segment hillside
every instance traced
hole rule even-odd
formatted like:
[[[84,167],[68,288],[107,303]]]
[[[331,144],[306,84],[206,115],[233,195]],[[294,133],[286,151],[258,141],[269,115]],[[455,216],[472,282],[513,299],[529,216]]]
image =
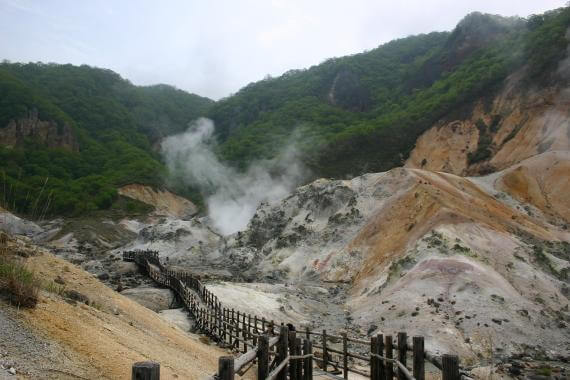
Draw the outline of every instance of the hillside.
[[[314,177],[348,177],[372,171],[386,170],[403,164],[412,151],[417,139],[432,126],[468,119],[475,123],[481,118],[489,129],[499,128],[497,111],[487,109],[510,76],[518,72],[517,86],[509,93],[564,88],[557,65],[566,55],[566,31],[570,23],[570,8],[562,8],[526,19],[510,18],[478,13],[469,14],[450,32],[437,32],[395,40],[363,53],[331,59],[305,70],[292,70],[277,78],[268,78],[245,87],[236,94],[216,102],[163,85],[138,88],[111,71],[85,66],[0,63],[0,157],[2,164],[1,200],[4,207],[33,218],[49,215],[78,215],[109,208],[132,210],[140,209],[139,204],[126,200],[119,202],[118,187],[129,184],[143,184],[161,188],[168,184],[170,189],[200,204],[201,200],[195,189],[174,181],[167,181],[168,173],[156,151],[162,138],[185,130],[191,121],[204,114],[215,120],[218,155],[233,166],[243,169],[254,161],[277,156],[288,142],[295,144]],[[505,127],[490,149],[488,139],[494,135],[493,130],[482,137],[479,149],[473,144],[468,150],[470,163],[485,161],[490,152],[513,137],[520,128]],[[425,157],[417,158],[409,158],[417,168]],[[506,160],[502,151],[495,160]]]
[[[17,212],[34,217],[63,214],[74,215],[112,207],[118,199],[117,188],[126,184],[137,183],[164,187],[166,172],[153,145],[163,137],[186,129],[190,121],[205,113],[214,101],[164,85],[136,87],[112,71],[83,66],[48,64],[14,64],[3,62],[0,67],[0,154],[2,185],[0,190],[3,205]],[[136,204],[125,202],[131,210]]]
[[[509,75],[524,67],[521,90],[531,87],[541,88],[559,82],[556,65],[566,54],[566,31],[570,23],[570,8],[563,8],[525,19],[511,18],[475,13],[466,16],[453,31],[414,36],[392,41],[370,51],[350,56],[330,59],[306,70],[292,70],[277,78],[270,78],[248,85],[237,93],[216,103],[208,114],[215,121],[222,157],[242,167],[252,160],[275,155],[290,135],[295,135],[307,163],[317,176],[341,177],[388,169],[402,165],[419,136],[439,120],[454,120],[469,115],[477,103],[488,104]]]
[[[161,370],[163,378],[199,379],[214,373],[217,367],[217,357],[226,354],[223,350],[203,344],[197,335],[191,334],[164,320],[157,314],[109,288],[91,275],[72,264],[55,256],[48,251],[35,245],[25,238],[9,236],[2,244],[0,250],[0,265],[7,258],[14,257],[34,272],[37,279],[44,285],[39,295],[39,302],[34,309],[18,308],[8,305],[3,287],[0,297],[0,325],[3,332],[0,336],[1,360],[3,365],[15,368],[20,379],[75,379],[80,378],[95,379],[120,379],[129,378],[132,364],[137,361],[152,360],[161,362]],[[1,379],[6,374],[2,366]]]

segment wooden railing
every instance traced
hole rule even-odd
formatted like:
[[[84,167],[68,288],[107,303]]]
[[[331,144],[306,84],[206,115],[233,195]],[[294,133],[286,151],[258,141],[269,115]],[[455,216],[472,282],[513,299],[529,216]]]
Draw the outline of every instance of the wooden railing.
[[[410,343],[405,332],[398,332],[396,346],[391,335],[378,335],[366,340],[350,337],[345,333],[330,336],[325,329],[321,332],[306,330],[302,332],[296,331],[292,325],[278,324],[264,318],[223,307],[218,298],[203,285],[199,279],[186,272],[172,271],[161,264],[157,251],[124,251],[123,260],[136,262],[154,281],[175,291],[195,320],[197,329],[222,346],[242,354],[238,357],[228,356],[219,357],[219,370],[212,378],[226,380],[233,380],[235,375],[243,375],[257,363],[257,380],[312,380],[314,371],[334,377],[336,373],[347,379],[350,371],[374,380],[392,380],[395,375],[400,380],[423,380],[425,376],[425,361],[430,362],[441,371],[443,380],[471,379],[466,372],[460,370],[458,357],[454,355],[444,355],[440,358],[424,350],[424,338],[416,335]],[[412,352],[411,369],[408,368],[408,353]],[[361,346],[360,350],[350,351],[349,346]]]

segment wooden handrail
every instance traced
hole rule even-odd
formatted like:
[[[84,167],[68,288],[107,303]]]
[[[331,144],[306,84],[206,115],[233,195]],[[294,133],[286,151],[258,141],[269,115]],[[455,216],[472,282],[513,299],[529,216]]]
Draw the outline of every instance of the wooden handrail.
[[[266,379],[267,380],[274,380],[285,367],[289,362],[290,358],[290,356],[287,356],[274,370],[269,373]]]

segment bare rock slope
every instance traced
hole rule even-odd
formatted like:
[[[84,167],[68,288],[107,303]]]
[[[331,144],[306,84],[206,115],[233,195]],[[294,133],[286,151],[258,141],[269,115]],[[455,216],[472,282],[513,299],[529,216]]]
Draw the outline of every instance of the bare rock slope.
[[[570,147],[570,88],[562,86],[554,86],[536,90],[526,88],[521,78],[525,72],[520,71],[510,76],[496,96],[488,95],[473,105],[473,109],[462,116],[451,116],[440,121],[421,136],[406,163],[406,167],[448,172],[460,175],[484,174],[492,171],[505,169],[537,154],[555,151],[568,151]]]
[[[167,190],[153,189],[152,187],[139,184],[130,184],[124,186],[119,189],[119,194],[128,197],[132,198],[155,207],[155,213],[159,215],[176,217],[181,218],[188,218],[194,215],[198,212],[198,208],[193,203],[186,199],[176,195]]]
[[[427,336],[427,347],[442,352],[458,352],[465,358],[488,357],[490,347],[504,355],[516,352],[539,352],[550,356],[567,355],[570,338],[568,305],[570,260],[570,239],[568,214],[569,199],[560,188],[568,184],[570,155],[566,151],[539,155],[504,171],[480,178],[465,178],[450,174],[417,169],[399,168],[385,173],[369,174],[347,181],[319,180],[302,187],[281,202],[263,205],[258,209],[247,230],[228,239],[224,251],[227,257],[248,250],[254,262],[245,273],[252,278],[263,278],[299,284],[311,282],[348,284],[346,298],[337,308],[345,310],[352,322],[368,332],[395,332],[402,329]],[[518,182],[511,179],[517,172],[542,174],[523,176]]]

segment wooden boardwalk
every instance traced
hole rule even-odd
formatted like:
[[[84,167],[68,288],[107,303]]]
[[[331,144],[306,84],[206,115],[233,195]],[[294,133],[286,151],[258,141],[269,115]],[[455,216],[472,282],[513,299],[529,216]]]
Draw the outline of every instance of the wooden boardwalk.
[[[219,358],[219,370],[212,378],[224,380],[233,380],[236,373],[241,376],[256,365],[258,380],[313,380],[313,376],[325,376],[335,379],[348,379],[349,373],[376,380],[392,380],[394,376],[401,380],[425,380],[425,362],[428,361],[441,371],[443,380],[471,379],[460,367],[457,355],[445,355],[438,357],[424,350],[424,338],[416,335],[410,341],[405,332],[398,332],[397,336],[377,334],[368,341],[347,336],[344,332],[340,334],[331,334],[326,331],[297,330],[292,326],[224,307],[216,296],[198,279],[188,273],[170,270],[161,263],[157,251],[124,251],[123,260],[136,262],[156,283],[174,290],[193,317],[200,332],[224,347],[229,348],[238,356],[224,356]],[[148,368],[148,363],[144,362],[141,369]],[[351,350],[359,345],[361,350]],[[136,373],[133,366],[133,379]]]

